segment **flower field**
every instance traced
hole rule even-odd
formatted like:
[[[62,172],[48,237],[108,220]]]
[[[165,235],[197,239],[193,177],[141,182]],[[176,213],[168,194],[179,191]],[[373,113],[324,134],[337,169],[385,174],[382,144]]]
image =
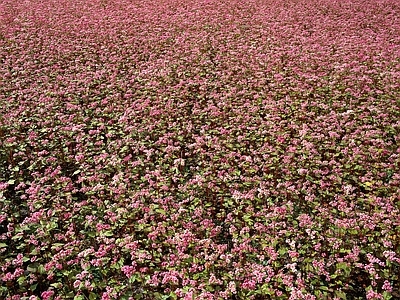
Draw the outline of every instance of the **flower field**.
[[[90,299],[233,299],[385,299],[400,300],[400,2],[396,0],[199,0],[90,0],[1,0],[0,5],[0,299]]]

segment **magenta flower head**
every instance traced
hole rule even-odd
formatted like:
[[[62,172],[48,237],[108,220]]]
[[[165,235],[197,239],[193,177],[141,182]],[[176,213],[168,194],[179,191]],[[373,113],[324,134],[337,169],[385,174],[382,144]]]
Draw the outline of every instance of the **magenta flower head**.
[[[133,266],[128,266],[124,265],[126,266],[121,267],[121,271],[125,274],[125,276],[129,278],[132,277],[135,272],[136,268]]]
[[[54,293],[55,292],[51,290],[47,290],[49,291],[46,291],[42,293],[41,294],[42,299],[45,300],[49,300],[53,297]]]

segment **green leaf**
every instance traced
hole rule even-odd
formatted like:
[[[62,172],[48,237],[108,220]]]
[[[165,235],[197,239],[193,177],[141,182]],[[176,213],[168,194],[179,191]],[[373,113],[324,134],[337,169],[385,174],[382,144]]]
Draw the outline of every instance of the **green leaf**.
[[[24,282],[26,282],[26,277],[24,276],[22,276],[18,278],[17,281],[19,285],[23,285]]]
[[[97,295],[95,293],[91,292],[89,295],[89,300],[93,300],[97,299]]]
[[[64,245],[63,243],[54,243],[51,248],[52,250],[56,248],[60,247]]]
[[[56,283],[51,284],[49,285],[55,288],[60,289],[62,287],[62,283],[58,282]]]
[[[392,299],[392,297],[391,293],[387,292],[389,291],[384,291],[383,294],[383,298],[384,300],[388,300]]]
[[[214,287],[209,285],[205,287],[206,290],[210,292],[211,292],[215,291]]]
[[[340,262],[336,264],[337,269],[344,269],[348,267],[347,263],[343,262]]]
[[[335,296],[338,298],[343,299],[347,299],[346,294],[346,293],[337,290],[336,292],[335,290]]]
[[[8,247],[7,244],[4,243],[0,243],[0,248],[4,248]]]
[[[38,272],[41,274],[45,274],[46,272],[46,271],[43,265],[39,265],[38,268]]]
[[[283,247],[279,249],[278,252],[281,256],[282,256],[287,253],[287,249],[284,247]]]
[[[170,296],[171,299],[177,299],[177,295],[173,292],[171,292],[169,296]]]
[[[109,237],[114,235],[112,231],[106,231],[102,233],[102,236],[109,236]]]
[[[251,215],[245,215],[244,214],[243,219],[247,224],[248,222],[250,226],[251,225],[254,223],[251,218]]]
[[[161,209],[157,209],[154,211],[160,214],[165,215],[166,215],[166,214],[165,210]]]
[[[274,292],[269,286],[269,284],[265,284],[261,287],[261,291],[263,295],[273,295],[274,293]]]
[[[325,291],[330,291],[332,290],[327,287],[325,286],[320,286],[320,290]]]
[[[27,267],[27,271],[28,271],[32,273],[36,273],[37,272],[37,268],[35,264],[34,266],[29,266]]]

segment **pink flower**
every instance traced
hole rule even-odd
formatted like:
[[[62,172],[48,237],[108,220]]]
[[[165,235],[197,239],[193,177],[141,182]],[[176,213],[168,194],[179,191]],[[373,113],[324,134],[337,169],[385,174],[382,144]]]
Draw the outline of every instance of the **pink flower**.
[[[15,277],[11,272],[7,272],[2,278],[2,280],[6,282],[9,281],[13,280]]]
[[[80,287],[81,283],[81,281],[79,280],[75,280],[73,284],[73,287],[77,289],[78,288]]]
[[[390,292],[392,292],[392,287],[389,281],[387,280],[385,280],[383,285],[382,288],[384,290]]]
[[[85,280],[85,287],[90,291],[94,290],[93,289],[93,287],[89,280]]]
[[[17,258],[13,260],[13,265],[16,266],[21,266],[23,263],[23,254],[19,253],[17,256]]]
[[[242,287],[245,289],[254,290],[256,286],[256,281],[254,280],[250,280],[247,279],[242,283]]]
[[[5,214],[0,214],[0,224],[7,219],[7,215]]]
[[[50,290],[46,291],[41,294],[42,299],[44,300],[48,300],[54,295],[54,291]]]
[[[192,300],[194,299],[194,295],[193,291],[190,291],[186,293],[184,297],[184,300]]]
[[[132,277],[135,272],[136,268],[133,266],[123,266],[122,268],[121,266],[121,270],[128,278]]]
[[[296,251],[288,250],[289,255],[292,259],[293,258],[299,257],[299,253]]]
[[[109,293],[105,292],[102,294],[102,296],[101,300],[110,300],[111,299]]]
[[[162,280],[162,284],[171,283],[175,284],[175,285],[179,284],[179,273],[176,271],[172,271],[172,270],[168,272],[165,272]]]
[[[223,282],[219,279],[216,278],[215,274],[211,274],[209,279],[209,283],[212,284],[222,284]]]
[[[8,183],[4,182],[0,182],[0,192],[2,190],[6,190],[9,185]]]
[[[236,286],[235,282],[231,281],[230,281],[228,285],[228,289],[232,294],[236,294],[237,293]]]
[[[372,289],[368,291],[366,296],[367,300],[378,300],[383,299],[383,297],[380,293],[376,292]]]

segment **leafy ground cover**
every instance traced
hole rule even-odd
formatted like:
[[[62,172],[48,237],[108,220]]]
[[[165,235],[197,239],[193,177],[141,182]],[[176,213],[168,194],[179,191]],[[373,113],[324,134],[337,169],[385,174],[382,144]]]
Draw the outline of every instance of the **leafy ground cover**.
[[[400,3],[395,0],[352,1],[310,0],[228,0],[180,1],[78,0],[1,0],[0,9],[0,299],[371,299],[400,299],[400,57]]]

